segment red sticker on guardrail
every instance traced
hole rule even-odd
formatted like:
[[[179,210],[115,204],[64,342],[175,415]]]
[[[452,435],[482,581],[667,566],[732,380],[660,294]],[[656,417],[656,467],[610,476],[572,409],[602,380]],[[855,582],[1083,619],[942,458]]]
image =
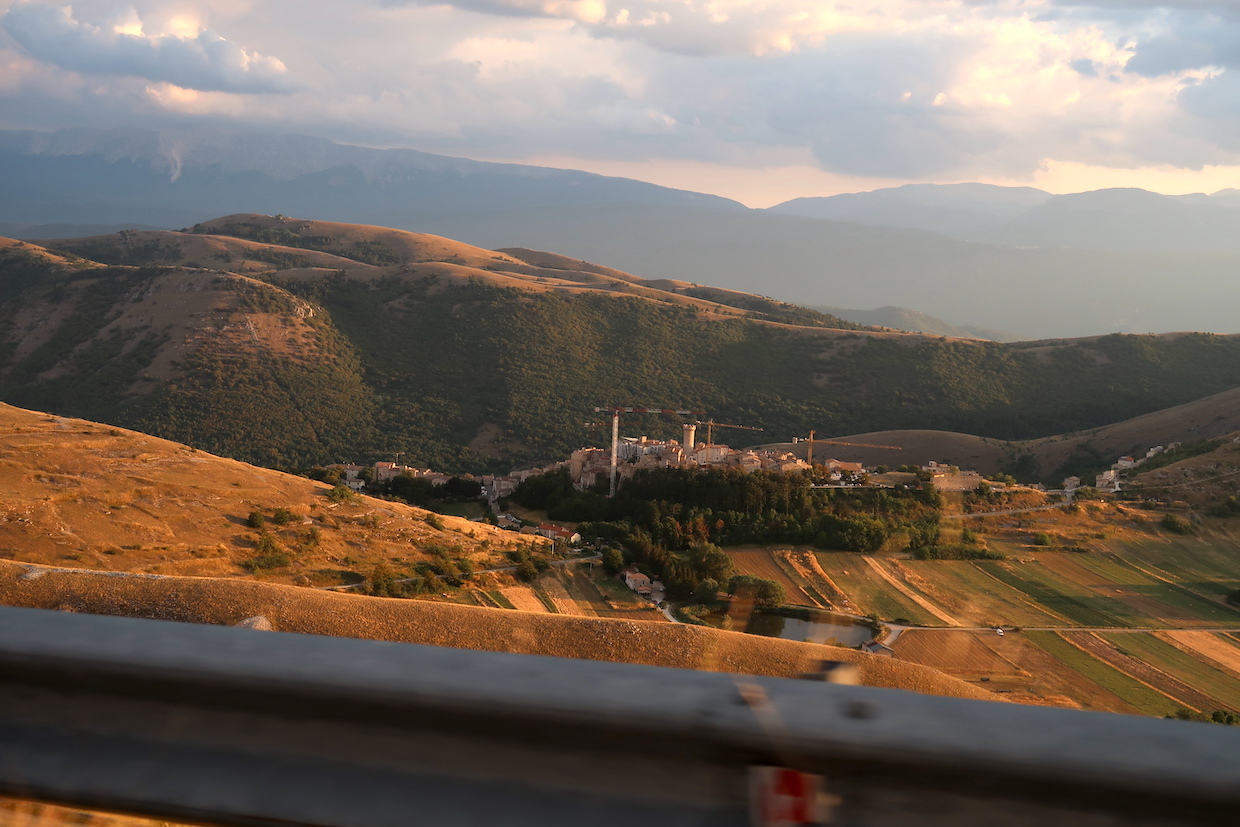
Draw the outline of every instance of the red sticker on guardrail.
[[[750,767],[750,807],[752,824],[756,827],[800,827],[826,823],[822,805],[822,780],[820,776],[777,767]]]

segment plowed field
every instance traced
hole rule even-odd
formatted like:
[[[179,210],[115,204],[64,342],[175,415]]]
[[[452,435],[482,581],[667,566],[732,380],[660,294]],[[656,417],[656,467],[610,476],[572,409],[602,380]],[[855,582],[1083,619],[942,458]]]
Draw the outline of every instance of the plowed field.
[[[902,633],[893,646],[898,658],[934,667],[970,680],[982,676],[1008,675],[1028,676],[1014,664],[997,653],[981,636],[998,637],[993,633],[929,631],[909,630]]]
[[[726,550],[741,573],[774,581],[780,583],[786,591],[788,603],[813,607],[819,605],[801,586],[784,572],[772,557],[772,551],[767,549],[734,548]]]
[[[1214,699],[1142,660],[1119,650],[1114,644],[1092,633],[1078,632],[1064,632],[1063,637],[1090,655],[1112,666],[1181,704],[1199,711],[1209,711],[1219,706]]]
[[[1166,640],[1183,649],[1205,658],[1210,662],[1227,671],[1236,679],[1240,681],[1240,648],[1223,637],[1207,632],[1193,631],[1158,632],[1157,637]]]
[[[542,613],[548,613],[547,607],[528,586],[515,585],[500,589],[501,594],[519,611]]]

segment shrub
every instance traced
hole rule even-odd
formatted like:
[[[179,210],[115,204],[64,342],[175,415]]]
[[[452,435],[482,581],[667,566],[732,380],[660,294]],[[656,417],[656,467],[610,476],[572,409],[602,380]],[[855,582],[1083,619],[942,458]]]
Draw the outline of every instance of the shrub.
[[[437,514],[431,513],[427,513],[424,519],[427,524],[433,528],[440,531],[444,530],[445,526],[441,518]]]
[[[292,563],[292,557],[285,550],[281,549],[272,537],[265,533],[259,537],[255,557],[241,563],[242,567],[253,573],[257,573],[267,570],[286,567]]]
[[[1168,531],[1182,535],[1191,533],[1192,529],[1192,524],[1183,518],[1171,513],[1166,513],[1160,522],[1161,526]]]
[[[279,526],[283,526],[295,521],[296,517],[291,511],[282,507],[275,509],[271,518],[272,523]]]
[[[516,568],[515,575],[518,579],[527,582],[537,579],[539,571],[533,561],[527,556],[521,559]]]
[[[352,501],[356,497],[355,493],[347,486],[342,484],[338,484],[328,492],[327,496],[330,501],[334,503],[343,503]]]
[[[960,544],[942,544],[918,548],[912,551],[913,557],[918,560],[995,560],[1006,559],[1006,555],[1001,552]]]
[[[1033,544],[1039,546],[1051,546],[1053,543],[1052,537],[1048,533],[1040,532],[1033,535]]]
[[[246,524],[251,528],[262,530],[265,525],[265,518],[259,511],[251,511],[247,518]]]

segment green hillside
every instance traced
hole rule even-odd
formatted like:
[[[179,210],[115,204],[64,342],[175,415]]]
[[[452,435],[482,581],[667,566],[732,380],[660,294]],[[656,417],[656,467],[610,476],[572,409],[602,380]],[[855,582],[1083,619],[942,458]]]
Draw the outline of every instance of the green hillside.
[[[0,401],[138,428],[239,459],[277,466],[390,458],[457,471],[509,468],[521,462],[561,458],[574,448],[606,441],[592,407],[616,404],[687,407],[708,411],[716,420],[762,427],[766,432],[724,431],[731,445],[784,440],[813,428],[821,434],[929,427],[1007,439],[1031,438],[1098,426],[1240,385],[1240,339],[1203,334],[1170,337],[1113,335],[1096,339],[1019,345],[831,329],[826,318],[807,312],[798,326],[795,311],[746,310],[636,280],[578,288],[584,272],[554,271],[465,246],[430,263],[408,251],[427,238],[401,234],[400,245],[352,226],[348,245],[320,225],[296,246],[344,257],[357,250],[357,267],[252,271],[246,276],[181,266],[106,267],[56,257],[32,246],[0,249]],[[668,418],[626,418],[624,432],[676,436],[679,424]],[[214,239],[188,234],[185,246]],[[262,258],[247,249],[247,267]],[[487,267],[466,267],[471,255]],[[233,266],[220,251],[219,266]]]

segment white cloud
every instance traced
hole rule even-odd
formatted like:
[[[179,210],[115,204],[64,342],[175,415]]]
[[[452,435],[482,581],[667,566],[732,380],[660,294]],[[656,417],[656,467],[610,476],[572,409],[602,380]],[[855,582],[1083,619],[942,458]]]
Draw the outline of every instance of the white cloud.
[[[129,8],[113,25],[97,25],[75,18],[73,8],[30,3],[14,4],[0,22],[6,32],[31,55],[40,60],[83,75],[113,75],[139,77],[192,90],[250,93],[289,92],[293,85],[281,60],[252,52],[208,29],[197,30],[196,21],[185,17],[172,17],[173,33],[147,34],[137,13]]]
[[[1240,164],[1236,98],[1240,21],[1220,2],[1187,12],[1140,0],[1060,3],[1049,0],[415,0],[344,5],[330,0],[131,0],[80,0],[70,9],[0,2],[0,127],[83,125],[97,119],[158,124],[161,118],[272,126],[347,140],[514,161],[533,156],[593,159],[630,168],[649,160],[662,169],[691,160],[697,169],[770,166],[773,158],[795,158],[788,168],[815,161],[828,178],[1029,181],[1047,169],[1184,169]],[[237,95],[278,90],[284,95]]]

